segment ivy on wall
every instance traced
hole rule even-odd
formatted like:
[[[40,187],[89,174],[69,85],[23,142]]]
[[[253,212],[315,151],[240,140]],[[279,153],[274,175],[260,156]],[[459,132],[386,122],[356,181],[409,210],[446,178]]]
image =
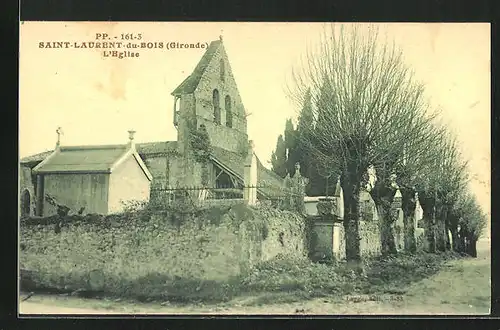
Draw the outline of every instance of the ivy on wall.
[[[198,129],[191,130],[190,139],[191,145],[196,161],[202,163],[207,163],[210,159],[211,151],[211,145],[208,133],[205,126],[201,125]]]

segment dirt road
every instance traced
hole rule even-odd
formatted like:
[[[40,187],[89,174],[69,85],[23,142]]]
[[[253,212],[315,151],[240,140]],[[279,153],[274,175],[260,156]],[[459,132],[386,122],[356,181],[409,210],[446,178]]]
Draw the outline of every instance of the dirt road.
[[[431,277],[413,284],[404,296],[380,296],[377,301],[366,301],[363,296],[349,297],[330,297],[290,303],[259,303],[264,297],[266,301],[272,301],[266,294],[255,296],[239,297],[227,303],[211,305],[194,305],[182,306],[171,304],[164,305],[156,304],[145,304],[117,301],[84,299],[72,297],[35,295],[28,300],[20,304],[20,314],[27,314],[269,314],[285,314],[346,315],[364,314],[381,315],[385,314],[406,315],[424,315],[428,314],[441,315],[465,314],[470,315],[486,315],[490,313],[491,289],[491,270],[489,242],[481,242],[478,247],[478,259],[457,260],[448,263],[442,271]]]

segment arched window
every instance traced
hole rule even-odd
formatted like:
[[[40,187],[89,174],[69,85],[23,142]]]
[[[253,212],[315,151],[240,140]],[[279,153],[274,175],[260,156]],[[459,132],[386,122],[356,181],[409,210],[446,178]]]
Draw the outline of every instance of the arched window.
[[[217,124],[221,124],[221,113],[220,108],[219,93],[217,89],[214,89],[213,94],[213,99],[214,117],[214,122]]]
[[[231,103],[231,99],[229,95],[228,94],[225,98],[225,102],[226,120],[226,126],[232,128],[233,124],[232,116]]]
[[[220,78],[223,82],[225,79],[225,66],[224,61],[222,58],[220,61]]]
[[[31,202],[31,198],[30,194],[28,190],[24,190],[21,199],[21,214],[22,216],[26,216],[30,215]]]

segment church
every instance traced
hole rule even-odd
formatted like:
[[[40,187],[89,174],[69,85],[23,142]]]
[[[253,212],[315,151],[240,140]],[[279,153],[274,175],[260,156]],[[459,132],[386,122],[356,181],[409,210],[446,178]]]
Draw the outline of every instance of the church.
[[[50,202],[50,198],[70,208],[72,212],[108,214],[121,211],[121,205],[128,200],[145,201],[164,198],[170,193],[180,190],[190,191],[192,197],[200,199],[244,198],[253,202],[262,197],[268,198],[280,194],[284,184],[283,179],[265,167],[255,154],[253,143],[248,137],[246,114],[223,43],[221,39],[212,41],[194,70],[171,94],[173,98],[173,123],[177,131],[177,140],[134,144],[134,131],[129,131],[129,141],[122,145],[63,146],[58,139],[54,150],[20,159],[20,207],[21,215],[49,216],[57,211]],[[227,191],[222,196],[219,191]]]

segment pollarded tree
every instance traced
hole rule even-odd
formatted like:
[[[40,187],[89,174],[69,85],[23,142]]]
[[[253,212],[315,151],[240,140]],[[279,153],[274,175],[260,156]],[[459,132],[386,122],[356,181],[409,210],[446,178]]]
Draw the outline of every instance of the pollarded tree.
[[[476,243],[483,233],[487,223],[487,215],[483,212],[476,199],[471,193],[465,193],[455,205],[451,212],[454,216],[458,217],[459,229],[457,240],[457,251],[466,253],[474,257],[477,257]]]
[[[440,158],[441,159],[440,166],[436,172],[437,188],[436,215],[436,247],[438,251],[444,251],[452,247],[449,242],[448,229],[453,233],[456,232],[458,225],[453,217],[450,217],[450,212],[462,193],[467,190],[468,181],[467,162],[463,161],[461,157],[456,139],[450,137],[449,141]]]
[[[410,106],[401,106],[407,104],[418,104],[421,96],[421,85],[415,83],[410,72],[403,62],[402,52],[379,38],[378,30],[372,26],[365,27],[349,25],[338,28],[333,25],[325,33],[317,50],[309,52],[301,68],[293,73],[293,84],[290,89],[290,96],[302,106],[306,92],[310,89],[316,125],[305,134],[302,143],[306,145],[314,162],[322,164],[321,168],[331,168],[341,173],[341,184],[344,194],[344,221],[347,261],[360,261],[359,222],[359,196],[363,177],[371,164],[375,168],[387,163],[388,152],[393,155],[402,152],[405,142],[412,137],[399,134],[405,132]]]
[[[415,211],[415,206],[408,205],[408,186],[412,187],[410,178],[422,173],[422,169],[429,164],[429,157],[433,157],[427,153],[430,143],[441,137],[441,133],[433,123],[436,114],[429,112],[422,97],[423,90],[421,86],[418,90],[408,89],[409,94],[404,96],[405,102],[401,104],[405,112],[405,117],[393,126],[393,131],[386,136],[387,142],[381,144],[387,147],[386,156],[373,165],[375,171],[376,179],[370,191],[371,196],[375,203],[381,224],[381,250],[383,254],[397,254],[393,225],[397,218],[397,210],[393,207],[394,197],[397,189],[406,194],[403,208],[406,212],[404,231],[406,239],[405,248],[410,251],[416,251],[416,241],[409,239],[415,235],[412,223],[413,219],[409,213]],[[392,149],[387,143],[397,137],[405,143],[401,151]]]
[[[402,205],[404,229],[404,247],[407,252],[414,253],[417,249],[415,231],[415,214],[417,202],[417,186],[421,186],[423,182],[427,182],[427,178],[434,175],[436,164],[436,158],[440,151],[436,146],[445,138],[446,132],[446,128],[436,123],[425,122],[427,123],[421,126],[422,131],[414,135],[415,139],[407,140],[403,149],[403,156],[396,166],[396,182],[402,196]],[[435,118],[436,114],[427,116],[428,120]]]
[[[457,141],[449,132],[445,131],[441,139],[437,140],[433,144],[429,146],[429,151],[433,158],[431,165],[425,175],[418,178],[417,188],[420,204],[423,210],[423,218],[425,229],[425,233],[429,252],[445,251],[448,245],[448,227],[452,227],[453,223],[448,220],[449,211],[466,185],[467,181],[466,163],[461,160],[458,148]]]
[[[447,145],[446,134],[444,134],[441,139],[437,139],[434,143],[428,146],[428,153],[433,156],[428,165],[424,174],[416,178],[415,186],[418,196],[418,200],[423,212],[423,218],[425,238],[427,245],[428,252],[432,253],[436,252],[436,214],[438,182],[438,174],[441,164],[441,159],[445,146]]]

